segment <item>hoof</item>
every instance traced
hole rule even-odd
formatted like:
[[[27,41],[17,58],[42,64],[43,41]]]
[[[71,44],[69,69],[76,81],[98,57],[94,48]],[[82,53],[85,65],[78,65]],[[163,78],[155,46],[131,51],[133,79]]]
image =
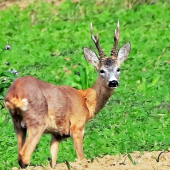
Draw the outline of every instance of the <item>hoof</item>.
[[[23,169],[25,168],[30,164],[25,163],[21,160],[18,161],[19,166]]]
[[[50,164],[51,168],[55,169],[56,165],[57,164],[53,162],[52,164],[52,161],[50,161]]]

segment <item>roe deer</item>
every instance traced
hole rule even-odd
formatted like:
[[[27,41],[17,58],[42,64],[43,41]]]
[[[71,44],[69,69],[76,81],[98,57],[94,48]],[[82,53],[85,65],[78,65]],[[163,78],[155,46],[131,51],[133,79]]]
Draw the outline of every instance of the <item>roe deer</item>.
[[[120,66],[123,61],[126,60],[130,50],[130,43],[127,43],[117,51],[117,47],[119,38],[119,21],[114,34],[114,43],[110,57],[105,57],[105,55],[99,44],[99,37],[93,35],[92,24],[91,25],[91,37],[98,51],[100,57],[98,58],[96,54],[88,48],[84,48],[84,56],[87,61],[94,66],[98,74],[98,76],[94,84],[90,88],[83,90],[77,90],[68,86],[57,86],[42,81],[30,76],[19,78],[16,79],[9,88],[5,97],[5,104],[8,109],[13,121],[15,133],[16,133],[18,145],[18,162],[21,168],[26,167],[30,162],[30,158],[32,153],[40,139],[43,133],[47,133],[51,134],[50,150],[52,159],[51,162],[51,166],[54,167],[56,163],[58,147],[60,142],[67,137],[72,137],[74,146],[78,159],[84,159],[83,146],[83,134],[85,123],[99,112],[103,107],[118,85],[120,70]],[[28,130],[28,136],[26,140],[26,133]]]

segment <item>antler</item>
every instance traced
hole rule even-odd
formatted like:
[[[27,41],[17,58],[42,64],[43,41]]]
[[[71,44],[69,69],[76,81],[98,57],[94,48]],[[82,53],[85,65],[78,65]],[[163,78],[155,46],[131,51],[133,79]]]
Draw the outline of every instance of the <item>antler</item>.
[[[95,44],[99,54],[100,58],[101,61],[103,58],[105,58],[105,54],[104,54],[102,49],[101,48],[99,44],[99,38],[98,33],[95,37],[93,34],[93,30],[92,23],[90,25],[91,30],[90,28],[91,32],[91,37],[94,43]]]
[[[119,39],[120,31],[119,24],[119,20],[117,24],[117,29],[115,29],[114,38],[114,43],[113,47],[111,51],[111,58],[117,58],[118,54],[117,49]]]

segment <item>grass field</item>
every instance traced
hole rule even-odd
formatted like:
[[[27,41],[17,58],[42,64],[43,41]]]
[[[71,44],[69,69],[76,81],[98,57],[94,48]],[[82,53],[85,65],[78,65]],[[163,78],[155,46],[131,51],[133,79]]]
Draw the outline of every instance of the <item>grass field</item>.
[[[128,60],[121,66],[120,84],[104,108],[96,117],[86,124],[84,143],[83,145],[86,158],[91,158],[96,156],[108,154],[113,155],[120,153],[130,153],[137,150],[141,151],[166,150],[170,145],[170,118],[169,109],[170,92],[170,16],[170,2],[159,1],[143,1],[123,0],[119,1],[109,0],[102,0],[94,1],[83,0],[76,2],[67,0],[62,2],[59,6],[43,1],[37,1],[21,9],[17,5],[13,5],[5,9],[0,10],[0,74],[2,82],[0,84],[0,101],[1,105],[0,120],[0,169],[9,169],[14,166],[17,166],[17,143],[11,119],[7,111],[3,106],[3,97],[11,82],[17,77],[28,75],[32,75],[40,79],[57,85],[66,84],[80,89],[90,87],[96,78],[96,74],[93,68],[85,60],[83,56],[82,48],[87,47],[95,51],[95,46],[90,37],[89,24],[93,21],[94,32],[99,33],[101,45],[105,52],[109,55],[113,42],[113,32],[119,19],[121,29],[119,47],[129,41],[131,44],[131,50]],[[32,156],[31,163],[33,165],[41,164],[46,165],[50,156],[49,149],[50,135],[44,135],[37,147]],[[63,141],[60,146],[58,156],[58,162],[73,161],[76,157],[72,142],[69,138],[67,141]],[[10,44],[10,50],[4,50],[5,46]]]

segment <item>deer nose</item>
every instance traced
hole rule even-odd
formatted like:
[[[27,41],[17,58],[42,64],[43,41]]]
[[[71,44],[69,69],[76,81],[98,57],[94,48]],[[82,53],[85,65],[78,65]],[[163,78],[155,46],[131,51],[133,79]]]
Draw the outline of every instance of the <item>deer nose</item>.
[[[114,80],[111,81],[110,80],[108,86],[111,87],[117,87],[118,85],[118,81]]]

